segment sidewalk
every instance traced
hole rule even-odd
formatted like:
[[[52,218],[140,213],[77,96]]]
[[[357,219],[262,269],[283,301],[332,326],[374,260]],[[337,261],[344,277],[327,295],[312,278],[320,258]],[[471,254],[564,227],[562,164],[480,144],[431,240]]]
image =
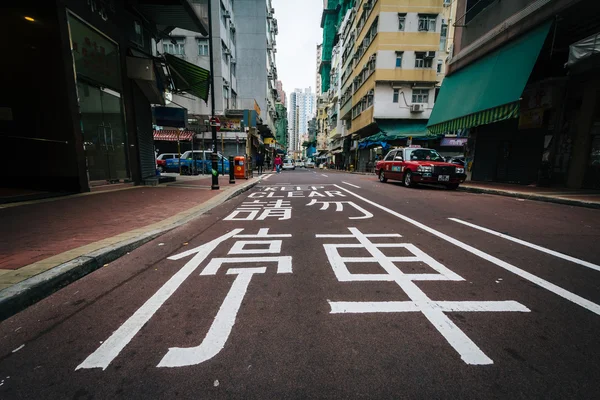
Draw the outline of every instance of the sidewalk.
[[[489,194],[505,196],[561,204],[591,208],[600,208],[600,190],[571,189],[563,188],[554,188],[526,186],[515,184],[507,184],[491,182],[486,182],[468,181],[460,185],[458,190],[467,192]],[[371,175],[375,178],[374,173],[358,172],[352,172],[337,170],[321,170],[329,172],[348,173],[362,175]]]
[[[561,204],[579,206],[591,208],[600,208],[600,190],[586,190],[582,189],[578,190],[563,188],[554,188],[527,186],[512,184],[507,184],[491,182],[483,182],[469,181],[462,184],[458,190],[474,193],[481,193],[499,195]]]
[[[153,187],[145,186],[127,186],[117,190],[108,190],[18,203],[0,204],[0,218],[2,225],[0,236],[0,321],[6,314],[7,301],[18,301],[20,308],[36,301],[68,283],[121,256],[127,252],[180,225],[250,188],[260,182],[257,178],[236,180],[236,184],[230,186],[228,176],[219,176],[220,191],[211,191],[211,176],[197,177],[177,177],[178,181]],[[25,297],[24,292],[32,292]]]

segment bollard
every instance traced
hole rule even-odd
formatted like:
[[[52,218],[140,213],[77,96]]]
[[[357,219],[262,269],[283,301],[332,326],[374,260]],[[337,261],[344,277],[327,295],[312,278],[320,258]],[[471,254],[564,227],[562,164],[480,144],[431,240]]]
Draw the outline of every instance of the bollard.
[[[234,170],[235,170],[234,160],[234,156],[229,156],[229,182],[230,184],[234,184],[235,182]]]

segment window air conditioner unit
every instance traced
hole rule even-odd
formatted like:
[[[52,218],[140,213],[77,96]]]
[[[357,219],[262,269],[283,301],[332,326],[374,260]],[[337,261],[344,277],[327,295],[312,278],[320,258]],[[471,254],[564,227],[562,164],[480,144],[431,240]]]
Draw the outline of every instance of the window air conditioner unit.
[[[224,53],[226,56],[230,56],[231,54],[230,49],[229,51],[228,49],[224,51]]]
[[[270,13],[272,14],[276,13],[275,12],[274,8],[270,8]]]
[[[236,64],[237,62],[237,60],[233,58],[230,60],[231,65],[232,64]]]
[[[271,44],[267,44],[267,50],[273,50],[273,46]]]
[[[230,24],[230,29],[233,33],[234,32],[236,31],[236,27],[234,23],[232,21]]]
[[[424,111],[425,105],[423,104],[412,104],[410,107],[410,112],[415,113],[420,113]]]
[[[229,11],[228,10],[224,10],[226,11],[223,11],[223,17],[226,18],[231,18],[231,15]]]
[[[436,52],[434,51],[427,51],[425,57],[426,58],[435,58],[436,54]]]
[[[273,19],[273,14],[272,13],[268,13],[267,15],[267,19]]]

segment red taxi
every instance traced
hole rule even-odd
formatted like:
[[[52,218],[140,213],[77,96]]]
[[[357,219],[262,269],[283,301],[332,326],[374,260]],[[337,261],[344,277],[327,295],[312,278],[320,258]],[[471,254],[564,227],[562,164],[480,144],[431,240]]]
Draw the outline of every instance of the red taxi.
[[[406,187],[412,187],[419,183],[441,184],[452,190],[456,189],[464,181],[466,177],[464,168],[447,162],[433,149],[421,148],[401,148],[390,150],[384,159],[376,163],[375,172],[381,182],[385,182],[389,179],[402,181]]]

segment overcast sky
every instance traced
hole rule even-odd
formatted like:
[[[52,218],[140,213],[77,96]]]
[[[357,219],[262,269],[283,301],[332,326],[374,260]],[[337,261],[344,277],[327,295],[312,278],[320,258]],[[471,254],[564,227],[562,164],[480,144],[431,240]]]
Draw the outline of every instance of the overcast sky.
[[[323,8],[323,0],[272,0],[272,4],[275,11],[275,17],[278,21],[279,33],[277,37],[277,50],[276,57],[279,80],[283,82],[283,88],[288,95],[296,88],[304,89],[310,86],[314,94],[316,82],[316,45],[322,41],[322,30],[319,25]]]

